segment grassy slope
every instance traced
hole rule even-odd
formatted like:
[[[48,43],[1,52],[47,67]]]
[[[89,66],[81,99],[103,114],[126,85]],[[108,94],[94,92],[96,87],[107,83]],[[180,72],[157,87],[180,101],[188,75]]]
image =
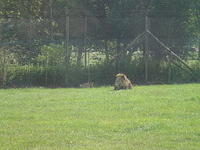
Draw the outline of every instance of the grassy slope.
[[[200,84],[186,84],[184,85],[167,85],[145,86],[139,86],[135,87],[131,90],[113,91],[111,87],[87,89],[16,89],[0,90],[0,149],[21,150],[47,150],[82,149],[89,149],[93,150],[104,149],[111,150],[134,149],[155,150],[164,149],[195,150],[200,149]]]

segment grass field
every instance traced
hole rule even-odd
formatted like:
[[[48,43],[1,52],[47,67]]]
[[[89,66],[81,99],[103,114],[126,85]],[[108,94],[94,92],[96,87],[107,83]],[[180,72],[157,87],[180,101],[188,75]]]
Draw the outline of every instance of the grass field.
[[[12,89],[0,90],[0,150],[65,150],[69,149],[112,150],[200,150],[200,84],[184,84],[182,85],[165,85],[143,86],[137,86],[130,90],[113,91],[111,87],[106,87],[87,89],[48,89],[42,88]]]

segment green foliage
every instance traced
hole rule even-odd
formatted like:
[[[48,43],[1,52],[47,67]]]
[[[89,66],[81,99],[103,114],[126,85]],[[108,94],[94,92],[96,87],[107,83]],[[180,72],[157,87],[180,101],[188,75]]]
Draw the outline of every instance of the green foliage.
[[[39,63],[44,64],[48,63],[48,65],[53,65],[62,64],[64,63],[65,53],[64,47],[63,45],[55,44],[51,44],[49,45],[45,45],[41,47],[41,54],[37,56],[36,61]]]
[[[149,1],[127,0],[122,1],[111,0],[107,1],[91,0],[59,0],[55,1],[43,0],[18,0],[14,1],[10,0],[0,0],[0,53],[0,79],[5,78],[6,86],[47,86],[51,87],[62,86],[78,86],[81,82],[94,81],[97,85],[113,84],[114,80],[114,75],[119,72],[123,72],[134,81],[138,83],[144,83],[144,40],[132,45],[133,40],[141,33],[144,32],[145,18],[145,13],[148,9],[150,25],[150,30],[162,41],[177,54],[183,58],[189,59],[190,58],[200,56],[199,43],[200,32],[199,27],[200,1],[194,0],[153,0]],[[160,46],[153,40],[149,38],[150,59],[148,72],[149,72],[149,82],[180,82],[199,81],[199,70],[198,63],[191,66],[195,72],[191,74],[175,65],[170,66],[165,61],[165,54]],[[85,51],[90,54],[86,69],[82,66],[85,60],[84,55]],[[66,14],[66,9],[69,16],[69,19]],[[168,76],[171,70],[171,77]],[[86,18],[82,16],[90,16]]]
[[[194,72],[192,76],[192,80],[197,81],[195,82],[200,82],[200,63],[198,60],[197,62],[192,64],[191,67],[193,68],[193,72]]]
[[[112,85],[114,82],[116,74],[121,72],[126,74],[133,82],[137,84],[141,84],[145,83],[144,78],[144,65],[143,61],[137,61],[133,61],[129,64],[127,64],[123,67],[116,69],[116,66],[114,64],[106,62],[101,64],[91,65],[86,68],[82,66],[75,65],[71,65],[66,68],[66,65],[45,66],[47,67],[30,65],[22,66],[12,66],[8,67],[7,74],[6,87],[22,87],[26,86],[27,87],[35,86],[58,87],[78,87],[82,83],[90,81],[94,82],[97,85]],[[200,82],[199,78],[200,76],[200,65],[198,61],[190,64],[190,67],[194,70],[191,72],[185,68],[181,68],[174,64],[168,64],[167,62],[153,61],[149,61],[149,74],[148,79],[150,83],[175,83]]]
[[[8,67],[7,74],[6,86],[11,87],[21,87],[36,86],[40,86],[44,85],[43,72],[41,70],[42,68],[37,67],[29,65],[24,65],[26,66],[12,66]]]

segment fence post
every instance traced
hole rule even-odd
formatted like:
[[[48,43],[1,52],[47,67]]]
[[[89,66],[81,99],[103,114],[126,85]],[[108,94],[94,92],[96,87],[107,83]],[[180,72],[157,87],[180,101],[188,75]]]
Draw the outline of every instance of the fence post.
[[[3,87],[7,86],[6,85],[7,77],[7,65],[6,54],[6,50],[3,50]]]
[[[65,21],[66,19],[65,28],[65,58],[66,66],[68,66],[69,62],[69,45],[70,31],[69,32],[70,28],[70,22],[69,24],[70,18],[68,13],[68,9],[66,8],[65,12],[66,10],[66,16]]]
[[[199,37],[198,44],[198,60],[200,60],[200,39]]]
[[[87,42],[87,22],[88,18],[86,14],[85,16],[84,21],[84,46],[85,60],[85,69],[87,66],[87,50],[86,46]]]
[[[31,54],[32,52],[32,48],[33,50],[32,45],[33,47],[32,38],[32,25],[33,21],[31,17],[29,17],[28,22],[28,26],[27,31],[28,29],[27,34],[28,32],[28,36],[29,50]],[[31,61],[29,60],[27,72],[27,78],[25,82],[26,86],[31,86],[32,82],[31,73],[29,72],[31,72],[30,68],[31,64]]]
[[[173,67],[171,65],[171,61],[169,56],[167,56],[167,60],[169,65],[168,70],[168,83],[172,82],[171,81],[171,77],[172,69],[171,67]]]
[[[68,75],[67,77],[68,73],[68,69],[70,61],[69,58],[70,60],[69,47],[70,31],[70,18],[68,8],[66,8],[65,11],[65,30],[64,49],[65,49],[64,53],[65,57],[64,55],[65,63],[64,61],[65,67],[64,66],[65,70],[65,76],[64,74],[65,82],[65,86],[68,82]]]
[[[46,55],[46,66],[45,79],[45,85],[48,86],[48,70],[49,64],[48,66],[49,62],[48,53]]]
[[[53,13],[52,2],[53,4],[52,0],[50,0],[50,4],[49,2],[50,8],[50,33],[51,43],[53,39],[53,29],[52,25],[53,21]]]
[[[148,74],[149,71],[148,70],[149,56],[149,41],[148,37],[149,23],[149,19],[147,13],[145,15],[145,56],[144,57],[145,61],[144,59],[145,63],[145,82],[148,82],[149,77]]]

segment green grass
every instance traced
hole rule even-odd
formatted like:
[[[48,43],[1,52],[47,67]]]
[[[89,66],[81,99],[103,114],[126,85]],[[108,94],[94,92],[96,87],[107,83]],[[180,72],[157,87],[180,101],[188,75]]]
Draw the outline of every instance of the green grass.
[[[46,89],[42,88],[12,89],[0,90],[0,150],[65,150],[69,149],[112,150],[200,150],[200,84],[185,84],[183,85],[165,85],[143,86],[137,86],[130,90],[113,91],[111,87],[106,87],[87,89]]]

